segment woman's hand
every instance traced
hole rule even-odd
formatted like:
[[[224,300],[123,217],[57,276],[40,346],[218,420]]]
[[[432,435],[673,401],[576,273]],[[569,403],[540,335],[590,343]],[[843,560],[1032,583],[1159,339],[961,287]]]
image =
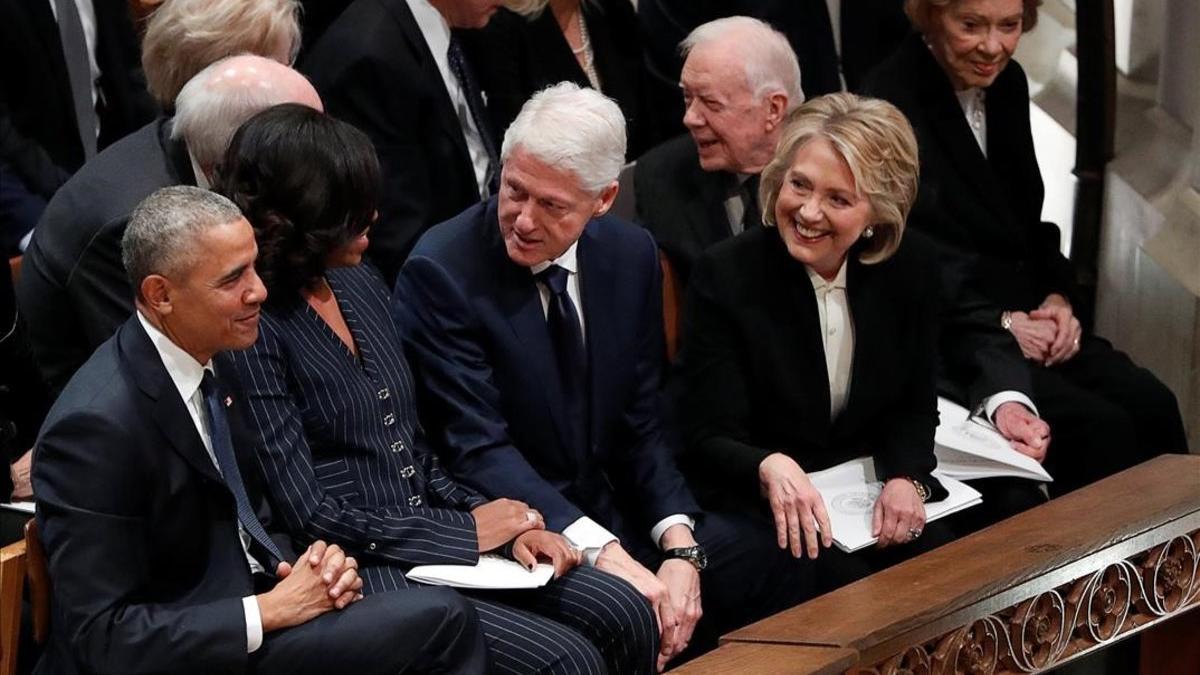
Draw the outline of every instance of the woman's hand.
[[[832,545],[832,530],[823,499],[804,472],[794,460],[782,453],[772,453],[759,464],[759,474],[761,491],[768,501],[773,514],[777,532],[777,542],[780,548],[786,549],[790,547],[792,555],[797,558],[802,557],[802,544],[809,558],[816,558],[821,545],[827,548]]]
[[[881,548],[913,541],[924,527],[926,515],[924,505],[915,487],[908,478],[894,478],[887,481],[879,497],[876,501],[872,521],[872,533],[878,540],[877,546]]]
[[[1026,358],[1043,365],[1049,357],[1057,334],[1057,328],[1053,320],[1044,318],[1038,319],[1024,312],[1010,312],[1011,322],[1010,331],[1016,339],[1023,354]]]
[[[1062,363],[1075,356],[1079,351],[1082,334],[1081,324],[1075,316],[1068,300],[1060,294],[1054,293],[1048,295],[1039,308],[1029,313],[1031,319],[1052,321],[1056,330],[1054,339],[1048,348],[1044,365],[1050,366]]]

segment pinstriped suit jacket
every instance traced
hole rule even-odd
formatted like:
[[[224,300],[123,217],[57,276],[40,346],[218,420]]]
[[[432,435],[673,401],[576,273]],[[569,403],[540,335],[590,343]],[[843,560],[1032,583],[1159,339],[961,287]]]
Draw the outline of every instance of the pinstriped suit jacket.
[[[387,289],[375,269],[362,265],[353,268],[329,270],[326,276],[360,353],[357,360],[320,316],[301,299],[284,307],[268,307],[261,318],[259,339],[253,348],[232,355],[243,391],[240,399],[277,514],[300,545],[319,538],[339,545],[358,558],[365,592],[378,592],[408,586],[402,571],[419,564],[474,563],[478,556],[475,523],[468,511],[486,500],[452,479],[426,444],[416,416],[413,379],[403,356],[401,340],[389,312]]]

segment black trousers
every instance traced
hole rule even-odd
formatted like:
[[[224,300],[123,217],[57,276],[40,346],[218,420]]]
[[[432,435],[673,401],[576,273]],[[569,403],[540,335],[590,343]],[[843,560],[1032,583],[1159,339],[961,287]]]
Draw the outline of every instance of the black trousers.
[[[483,673],[488,671],[488,658],[483,635],[475,609],[467,599],[450,589],[424,588],[371,595],[341,611],[332,611],[302,625],[265,635],[263,645],[250,656],[251,672],[284,675],[325,675],[342,672],[358,675],[395,675],[402,672],[438,673]]]
[[[1112,348],[1111,344],[1098,337],[1084,336],[1079,353],[1067,362],[1050,368],[1042,368],[1030,362],[1033,379],[1033,398],[1041,417],[1051,426],[1051,443],[1044,466],[1056,480],[1049,486],[1051,496],[1061,495],[1163,453],[1187,451],[1187,440],[1177,401],[1173,393],[1149,371],[1134,364],[1127,355]]]

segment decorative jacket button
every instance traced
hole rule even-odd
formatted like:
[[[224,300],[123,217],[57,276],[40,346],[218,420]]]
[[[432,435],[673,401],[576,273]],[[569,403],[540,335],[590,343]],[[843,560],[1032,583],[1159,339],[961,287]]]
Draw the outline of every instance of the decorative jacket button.
[[[396,419],[394,413],[387,413],[383,418],[383,422],[385,426],[391,426],[395,423]]]
[[[412,477],[415,473],[415,468],[410,465],[402,468],[400,473],[402,477],[406,479]]]
[[[367,549],[371,551],[375,551],[378,545],[374,542],[369,542]]]
[[[405,445],[402,440],[398,440],[391,444],[391,450],[398,453],[405,449]]]
[[[389,398],[390,392],[388,388],[383,388],[377,392],[378,400],[385,400]]]
[[[414,495],[409,498],[408,502],[410,506],[420,506],[422,501],[421,497],[418,495]]]

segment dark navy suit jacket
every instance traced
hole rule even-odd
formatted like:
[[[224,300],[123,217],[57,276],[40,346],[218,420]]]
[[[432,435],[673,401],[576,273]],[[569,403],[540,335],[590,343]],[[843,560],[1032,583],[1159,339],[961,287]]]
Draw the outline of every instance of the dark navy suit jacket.
[[[38,519],[53,581],[54,631],[39,669],[51,673],[102,672],[110,673],[241,672],[249,668],[242,598],[255,591],[238,533],[234,500],[207,452],[186,407],[144,329],[133,316],[82,367],[51,409],[36,447],[32,482],[38,499]],[[259,508],[260,520],[268,524],[266,505],[257,488],[253,466],[239,458],[248,493]],[[250,550],[268,571],[280,562],[255,544]],[[275,537],[285,556],[292,559],[286,540]],[[241,426],[230,418],[235,435]]]
[[[658,521],[671,514],[699,511],[659,427],[659,383],[663,353],[660,271],[654,242],[646,231],[609,216],[589,221],[578,243],[581,301],[589,363],[591,425],[587,450],[573,450],[567,442],[567,416],[554,365],[554,353],[538,291],[530,270],[510,262],[499,230],[495,198],[433,228],[423,236],[404,267],[394,295],[394,309],[422,387],[422,418],[456,475],[489,496],[522,499],[544,513],[548,527],[558,532],[585,514],[622,538],[643,538]]]

